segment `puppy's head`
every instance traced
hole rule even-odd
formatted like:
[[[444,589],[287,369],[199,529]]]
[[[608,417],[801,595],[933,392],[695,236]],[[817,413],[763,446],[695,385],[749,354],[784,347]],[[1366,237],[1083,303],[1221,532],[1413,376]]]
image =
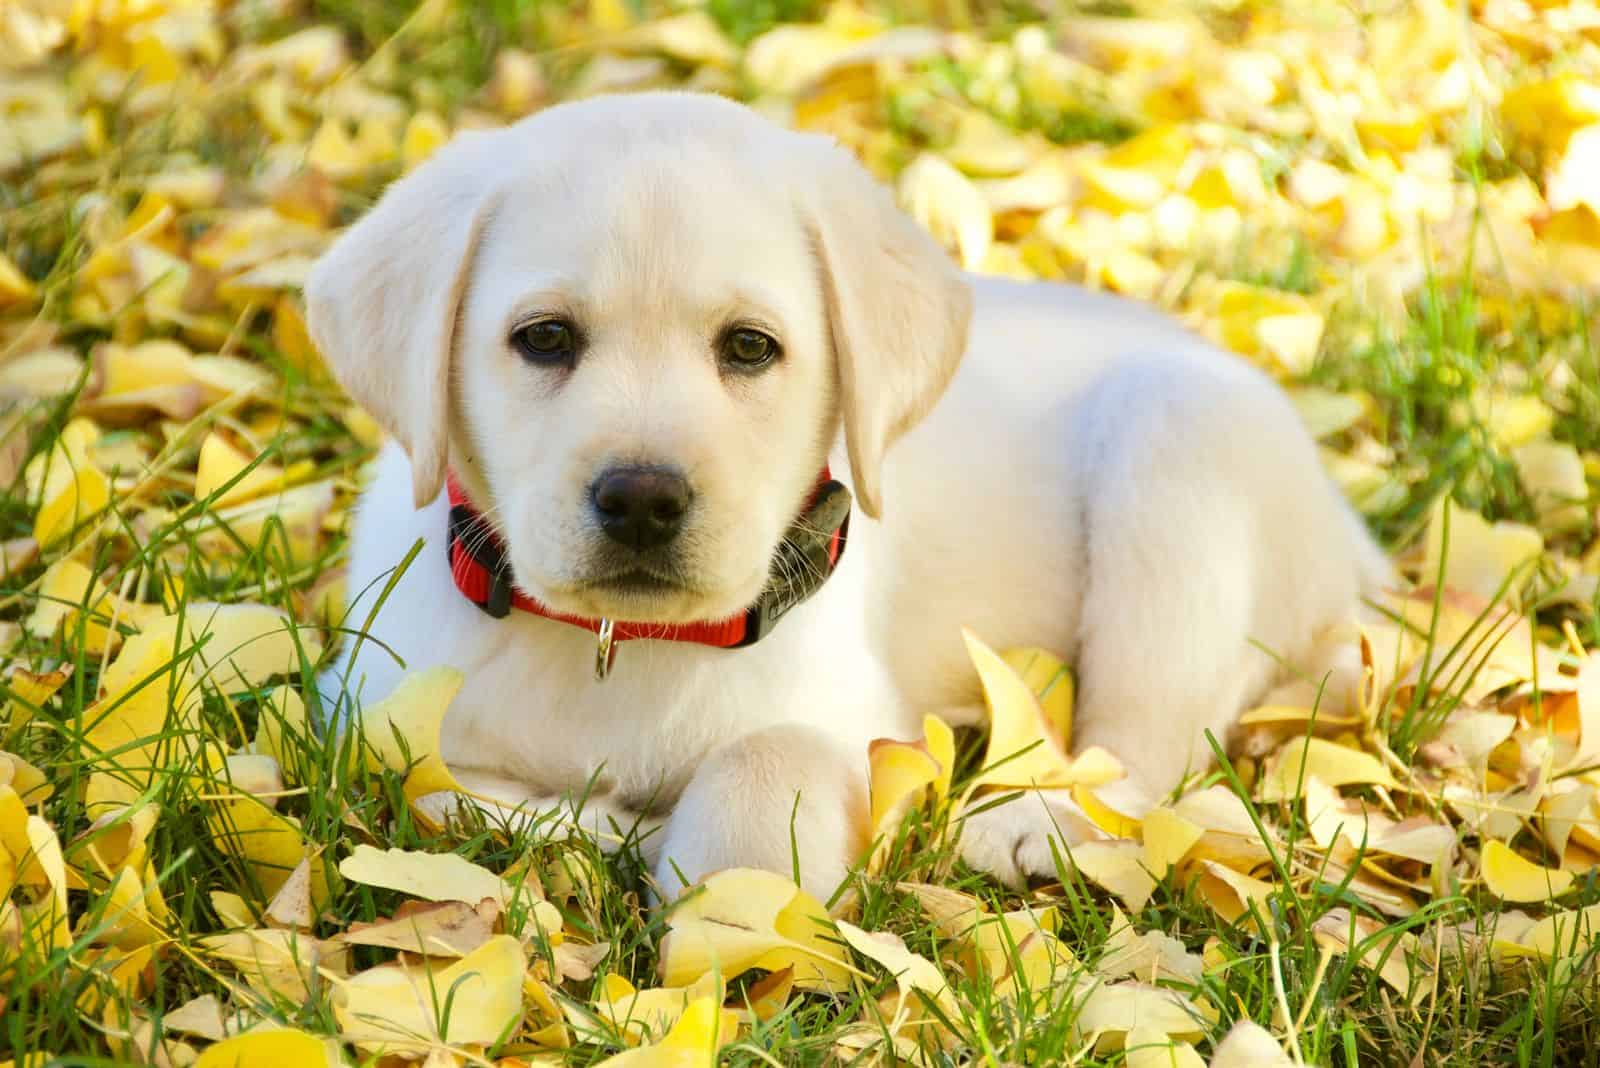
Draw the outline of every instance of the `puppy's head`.
[[[882,455],[940,397],[964,349],[971,295],[946,256],[845,153],[822,138],[792,133],[718,97],[664,93],[602,98],[552,108],[503,131],[462,135],[390,190],[319,262],[306,288],[312,334],[348,390],[407,448],[419,505],[434,498],[451,469],[505,541],[518,586],[560,613],[666,623],[732,616],[760,593],[777,545],[802,508],[843,421],[857,502],[870,516],[879,514]]]

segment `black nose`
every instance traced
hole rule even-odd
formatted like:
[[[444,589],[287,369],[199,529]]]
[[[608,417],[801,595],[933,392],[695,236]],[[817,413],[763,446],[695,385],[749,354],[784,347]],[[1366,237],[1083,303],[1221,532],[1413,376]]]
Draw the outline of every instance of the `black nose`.
[[[602,529],[611,539],[636,550],[657,548],[669,542],[678,534],[691,499],[689,483],[671,468],[639,466],[614,467],[602,473],[591,488],[591,498]]]

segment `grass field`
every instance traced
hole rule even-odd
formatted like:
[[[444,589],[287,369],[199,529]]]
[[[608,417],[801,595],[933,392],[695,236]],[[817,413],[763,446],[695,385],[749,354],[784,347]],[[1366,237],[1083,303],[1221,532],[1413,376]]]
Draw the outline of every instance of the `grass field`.
[[[1600,10],[1589,0],[1353,3],[715,0],[673,6],[534,0],[0,0],[0,1063],[38,1064],[817,1065],[1570,1065],[1600,1063],[1600,655],[1600,556],[1594,494],[1600,467]],[[478,812],[448,821],[425,797],[451,782],[434,750],[455,680],[426,674],[341,736],[319,730],[318,662],[362,629],[382,591],[347,591],[340,572],[349,504],[382,432],[338,392],[305,333],[298,285],[329,238],[458,128],[498,125],[561,98],[650,85],[722,92],[846,143],[970,269],[1101,286],[1157,303],[1274,373],[1292,392],[1332,472],[1392,551],[1409,584],[1323,643],[1326,664],[1253,710],[1221,767],[1150,810],[1118,811],[1099,767],[1055,762],[1106,837],[1062,860],[1059,880],[1018,895],[956,863],[951,841],[962,814],[1015,791],[979,732],[880,748],[871,765],[879,847],[831,902],[810,902],[782,878],[731,872],[676,909],[647,911],[636,840],[614,847]],[[1070,730],[1070,685],[1047,651],[1010,650],[1006,658],[1040,696],[992,707],[1053,750]]]

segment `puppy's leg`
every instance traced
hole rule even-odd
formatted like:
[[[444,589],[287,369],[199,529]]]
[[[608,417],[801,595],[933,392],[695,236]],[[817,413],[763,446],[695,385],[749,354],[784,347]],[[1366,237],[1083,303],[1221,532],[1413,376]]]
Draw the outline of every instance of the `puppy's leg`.
[[[1363,545],[1361,531],[1330,487],[1292,411],[1277,392],[1254,377],[1136,366],[1111,376],[1085,399],[1075,457],[1082,465],[1085,592],[1081,611],[1073,747],[1103,746],[1127,765],[1134,785],[1153,798],[1174,789],[1186,773],[1203,771],[1213,758],[1206,732],[1221,740],[1244,704],[1261,694],[1278,671],[1277,655],[1294,661],[1321,626],[1355,610]],[[1023,875],[1052,874],[1050,843],[1062,807],[1024,798],[998,811],[963,840],[964,857],[991,870],[997,854]]]
[[[702,762],[668,819],[656,875],[659,892],[668,899],[712,872],[733,867],[756,867],[792,876],[797,855],[801,887],[825,902],[866,846],[867,800],[863,753],[850,751],[816,728],[792,723],[758,731],[718,748]]]

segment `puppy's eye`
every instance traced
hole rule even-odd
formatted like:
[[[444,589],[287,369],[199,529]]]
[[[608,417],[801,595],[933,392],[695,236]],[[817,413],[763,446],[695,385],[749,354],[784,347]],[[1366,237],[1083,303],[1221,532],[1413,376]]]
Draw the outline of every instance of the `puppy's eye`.
[[[722,343],[722,354],[727,363],[740,370],[758,370],[768,365],[780,356],[781,349],[777,341],[765,333],[751,328],[739,328],[726,333]]]
[[[575,356],[578,345],[577,330],[568,322],[558,319],[542,319],[527,324],[517,329],[512,336],[513,344],[523,357],[534,363],[559,363],[570,362]]]

